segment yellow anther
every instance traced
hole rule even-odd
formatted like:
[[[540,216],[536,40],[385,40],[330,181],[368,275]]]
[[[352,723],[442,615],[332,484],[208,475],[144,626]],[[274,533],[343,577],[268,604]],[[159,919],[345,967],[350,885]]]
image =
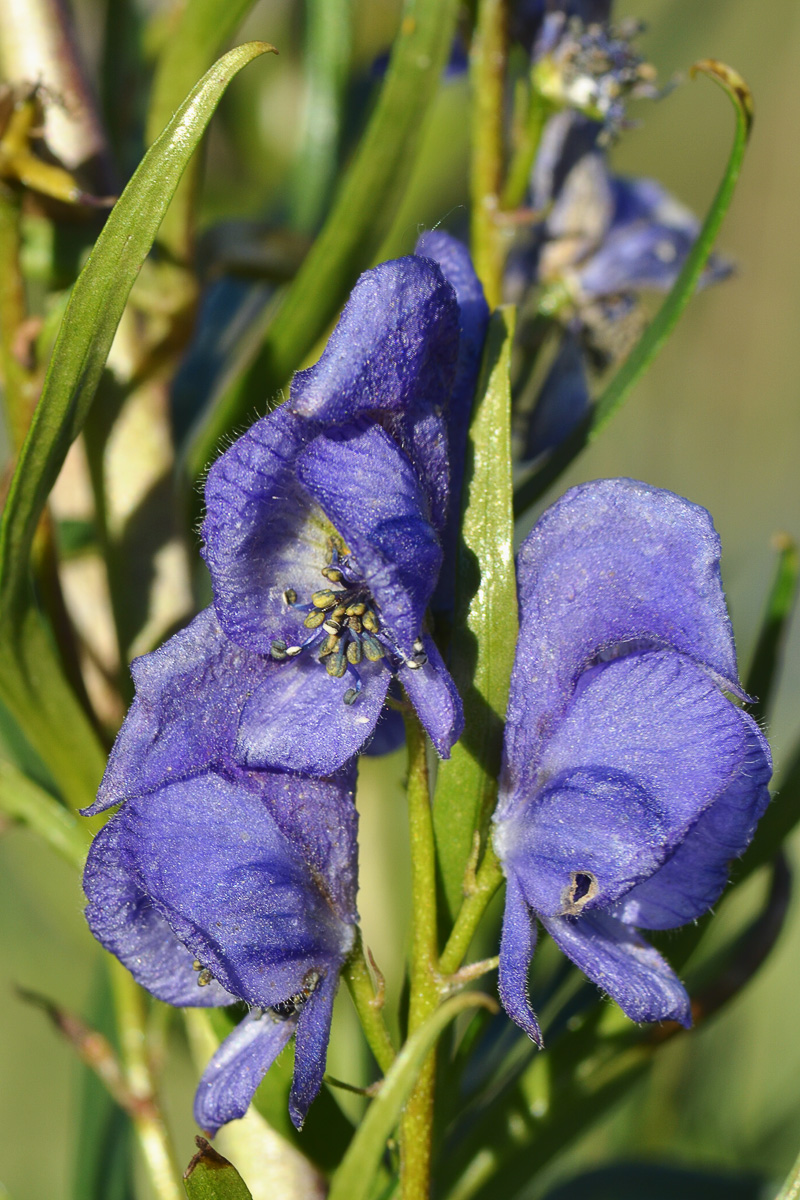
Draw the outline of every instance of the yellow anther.
[[[346,668],[345,657],[340,648],[338,653],[333,654],[326,658],[325,663],[327,672],[331,677],[340,678],[345,674]]]
[[[378,641],[369,634],[364,634],[361,639],[364,653],[369,661],[379,661],[384,655],[384,649]]]
[[[338,605],[331,614],[331,619],[334,621],[340,621],[346,614],[347,610],[344,605]]]
[[[372,609],[367,609],[362,616],[362,621],[364,629],[371,633],[376,633],[379,629],[379,624],[375,614]]]
[[[303,624],[308,628],[318,628],[326,620],[325,612],[318,609],[305,616]]]
[[[356,665],[361,661],[362,655],[362,647],[360,641],[352,641],[347,644],[346,655],[347,659],[351,664]]]
[[[347,622],[348,628],[357,633],[362,632],[362,622],[360,618],[356,616],[349,617]]]
[[[338,568],[332,567],[326,567],[322,569],[321,574],[326,578],[332,582],[339,583],[343,581],[343,574]]]
[[[212,972],[206,968],[202,968],[199,973],[197,979],[198,986],[204,987],[209,985],[214,978]]]
[[[321,660],[331,654],[336,650],[340,639],[338,634],[329,634],[319,653],[319,659]]]
[[[363,602],[357,602],[346,607],[346,615],[349,617],[356,616],[360,617],[366,612],[366,604]]]
[[[337,598],[336,593],[329,589],[323,589],[313,594],[311,599],[313,604],[317,609],[326,610],[333,608],[337,602]]]

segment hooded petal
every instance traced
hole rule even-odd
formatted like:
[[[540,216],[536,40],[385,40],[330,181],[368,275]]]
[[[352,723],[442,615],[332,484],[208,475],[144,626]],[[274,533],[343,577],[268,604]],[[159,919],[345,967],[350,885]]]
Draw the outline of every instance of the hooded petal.
[[[347,424],[360,415],[401,414],[412,421],[419,411],[427,411],[432,403],[444,404],[452,388],[458,344],[459,313],[455,295],[436,264],[425,258],[410,256],[381,264],[360,276],[318,363],[294,376],[289,402],[292,410],[327,426]]]
[[[247,768],[270,768],[319,775],[331,775],[357,754],[374,729],[380,715],[391,677],[389,670],[381,663],[363,662],[357,667],[362,688],[353,704],[345,703],[344,696],[355,684],[349,672],[340,678],[331,677],[312,656],[301,656],[287,663],[278,664],[244,706],[235,751],[238,761]]]
[[[194,1114],[197,1125],[212,1136],[227,1122],[244,1116],[259,1084],[269,1068],[288,1042],[297,1025],[297,1017],[279,1018],[269,1012],[262,1013],[258,1010],[246,1016],[223,1042],[210,1061],[202,1076],[195,1095]]]
[[[203,554],[212,577],[215,607],[221,627],[234,642],[268,655],[273,639],[283,639],[291,644],[301,639],[303,615],[286,603],[283,593],[293,588],[299,596],[308,597],[322,586],[321,569],[329,562],[331,527],[295,476],[297,457],[316,431],[284,406],[256,423],[211,466],[206,486],[207,513],[202,530],[205,543]]]
[[[413,669],[407,666],[400,669],[398,676],[437,752],[443,758],[448,758],[453,745],[461,735],[464,725],[463,706],[453,681],[432,638],[426,633],[421,640],[428,660],[423,666]]]
[[[426,497],[413,466],[389,435],[377,425],[353,427],[316,438],[298,458],[298,478],[318,502],[344,539],[381,611],[383,626],[408,658],[413,654],[413,643],[420,633],[424,614],[437,580],[442,552],[430,521]]]
[[[627,922],[647,928],[665,929],[682,925],[702,915],[715,903],[727,883],[730,862],[744,852],[770,799],[767,786],[772,772],[771,756],[765,739],[753,720],[746,713],[734,709],[747,737],[747,749],[739,773],[722,795],[700,818],[674,853],[657,872],[632,889],[614,909],[614,915]]]
[[[585,912],[582,916],[542,918],[542,923],[562,951],[594,982],[614,999],[630,1019],[637,1022],[650,1022],[672,1019],[687,1027],[692,1024],[690,1001],[683,985],[667,962],[629,926],[602,912]]]
[[[262,1008],[277,1004],[302,991],[311,973],[323,970],[337,971],[352,942],[352,927],[339,918],[298,848],[282,833],[268,807],[271,790],[291,789],[295,783],[289,776],[269,775],[259,785],[211,773],[165,787],[141,801],[130,801],[116,818],[126,829],[143,889],[189,950],[230,993]]]
[[[499,993],[502,1004],[508,1014],[539,1047],[543,1044],[539,1026],[528,999],[528,972],[536,942],[536,921],[526,902],[515,875],[511,871],[507,876],[505,904],[499,959]]]
[[[126,800],[150,792],[168,782],[198,774],[219,763],[229,761],[243,702],[274,665],[232,643],[221,631],[212,607],[208,609],[154,652],[134,660],[131,668],[137,693],[116,740],[95,803],[85,811],[90,815]]]
[[[562,718],[579,677],[592,664],[625,652],[667,646],[703,665],[740,695],[732,634],[719,575],[719,541],[707,511],[677,496],[630,479],[595,481],[570,490],[542,518],[525,541],[517,558],[521,616],[520,633],[512,676],[506,733],[502,807],[510,795],[531,794],[540,753]]]
[[[128,824],[116,816],[94,838],[85,867],[83,885],[87,900],[86,917],[90,930],[100,943],[125,965],[139,984],[165,1003],[183,1007],[223,1006],[234,1002],[236,997],[227,992],[215,978],[205,987],[198,986],[198,972],[193,968],[194,956],[181,942],[162,914],[155,908],[141,885],[136,865],[136,854]]]
[[[289,1114],[296,1128],[301,1129],[310,1106],[320,1090],[325,1068],[335,994],[338,982],[338,975],[330,973],[322,979],[299,1013],[295,1047],[295,1061],[292,1086],[289,1098]]]

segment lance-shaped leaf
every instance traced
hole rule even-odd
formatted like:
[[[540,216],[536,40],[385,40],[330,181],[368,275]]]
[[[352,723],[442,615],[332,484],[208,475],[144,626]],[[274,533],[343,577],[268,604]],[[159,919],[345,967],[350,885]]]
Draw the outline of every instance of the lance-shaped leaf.
[[[146,123],[146,140],[148,145],[153,144],[171,118],[194,83],[210,66],[221,49],[253,6],[255,0],[195,0],[185,6],[173,35],[168,39],[158,61]],[[191,249],[193,207],[201,161],[199,157],[192,161],[174,194],[158,234],[158,241],[178,259],[187,257]]]
[[[57,778],[63,791],[76,805],[86,804],[95,789],[105,755],[62,673],[50,636],[33,606],[29,590],[28,568],[34,535],[45,503],[71,444],[83,427],[132,284],[150,249],[165,210],[227,84],[243,66],[272,47],[264,43],[250,43],[226,54],[195,86],[143,160],[113,210],[73,290],[47,372],[44,389],[19,460],[0,529],[0,613],[4,622],[0,649],[0,695],[15,713],[23,732]]]
[[[213,1148],[206,1139],[199,1136],[195,1138],[199,1149],[189,1164],[184,1175],[184,1182],[186,1193],[190,1200],[252,1200],[251,1193],[234,1166]]]
[[[513,310],[496,311],[490,323],[483,366],[468,443],[464,485],[464,516],[458,568],[457,632],[452,649],[454,679],[464,702],[465,730],[450,759],[440,765],[434,803],[434,822],[441,875],[450,912],[458,911],[466,863],[471,851],[474,833],[489,818],[496,798],[502,741],[502,729],[517,630],[517,606],[513,554],[513,527],[510,452],[510,399],[509,366],[514,327]]]

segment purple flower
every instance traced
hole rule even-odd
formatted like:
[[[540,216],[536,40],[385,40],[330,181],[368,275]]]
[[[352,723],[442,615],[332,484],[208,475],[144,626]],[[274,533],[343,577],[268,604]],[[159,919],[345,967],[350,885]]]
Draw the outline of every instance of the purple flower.
[[[93,841],[84,876],[89,927],[100,942],[126,965],[137,981],[161,1000],[179,1006],[219,1006],[243,1000],[252,1010],[216,1052],[200,1081],[195,1104],[197,1124],[211,1132],[245,1112],[262,1076],[294,1033],[297,1045],[289,1114],[298,1128],[321,1085],[334,996],[341,967],[353,944],[356,909],[356,824],[353,767],[329,780],[238,769],[231,757],[241,699],[264,669],[260,659],[227,641],[210,609],[158,650],[133,664],[137,695],[117,739],[93,813],[121,801],[125,803]]]
[[[726,697],[722,689],[742,699],[731,629],[718,571],[719,543],[708,512],[675,495],[627,479],[596,481],[571,490],[544,515],[521,549],[518,562],[521,628],[511,686],[494,843],[508,881],[500,958],[500,994],[508,1014],[538,1043],[540,1030],[526,998],[526,983],[538,919],[563,951],[635,1021],[670,1019],[691,1024],[689,998],[674,971],[637,931],[676,927],[702,915],[725,888],[729,861],[744,851],[767,802],[771,763],[767,742],[753,720]]]
[[[668,291],[675,282],[699,234],[700,221],[653,179],[625,178],[610,173],[604,151],[597,143],[602,126],[577,113],[564,111],[551,118],[542,141],[532,181],[531,202],[535,209],[549,212],[527,243],[519,245],[510,259],[506,283],[510,297],[520,302],[534,281],[544,288],[539,310],[555,316],[563,331],[560,346],[544,381],[531,417],[524,421],[522,456],[528,460],[556,445],[573,430],[590,409],[589,368],[604,369],[625,356],[641,333],[643,321],[638,295],[645,290]],[[731,263],[714,254],[703,275],[702,285],[719,281],[731,274]]]
[[[458,397],[467,386],[465,359],[478,368],[470,337],[476,322],[459,305],[456,292],[468,296],[457,274],[459,256],[438,243],[430,251],[443,260],[444,272],[431,257],[412,256],[384,264],[361,276],[318,364],[295,375],[288,402],[250,428],[211,468],[206,488],[205,557],[212,576],[216,614],[227,638],[262,658],[265,665],[243,705],[234,754],[242,767],[296,770],[316,775],[331,774],[362,748],[375,727],[393,674],[403,685],[439,753],[445,757],[462,730],[461,702],[424,621],[440,572],[452,498],[448,408],[455,384]]]

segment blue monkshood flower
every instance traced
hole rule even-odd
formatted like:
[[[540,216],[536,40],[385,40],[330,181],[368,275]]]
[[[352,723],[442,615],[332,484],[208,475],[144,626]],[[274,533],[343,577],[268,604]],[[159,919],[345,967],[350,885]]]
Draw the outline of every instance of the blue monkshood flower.
[[[520,244],[511,256],[506,282],[508,297],[520,303],[534,282],[544,288],[543,310],[554,313],[563,330],[562,342],[540,390],[532,417],[525,421],[523,455],[526,460],[558,444],[578,423],[590,407],[589,369],[608,367],[626,354],[643,328],[639,294],[647,290],[666,291],[673,286],[699,233],[700,221],[653,179],[617,177],[609,171],[605,154],[597,142],[600,125],[578,114],[563,112],[548,121],[532,179],[531,202],[535,210],[548,212],[527,244]],[[719,281],[731,274],[731,263],[713,255],[702,278],[702,285]]]
[[[236,746],[237,761],[247,769],[278,768],[328,776],[361,749],[376,725],[393,675],[402,683],[440,755],[446,756],[463,728],[461,702],[424,620],[439,577],[451,501],[449,402],[467,389],[466,371],[476,372],[474,292],[448,237],[425,252],[382,265],[361,276],[319,362],[294,377],[288,402],[252,426],[212,466],[206,486],[205,557],[211,573],[216,613],[223,631],[234,643],[263,657],[266,669],[243,707]]]
[[[723,693],[745,698],[738,681],[735,650],[719,574],[719,542],[708,512],[676,495],[625,479],[597,481],[571,490],[546,513],[524,543],[518,558],[520,633],[511,683],[500,793],[492,838],[508,883],[500,955],[500,995],[507,1013],[538,1043],[541,1033],[527,998],[527,976],[539,920],[565,954],[635,1021],[674,1020],[691,1024],[689,997],[670,965],[640,936],[639,929],[668,929],[695,920],[713,904],[726,884],[729,861],[743,852],[769,799],[770,751],[755,721]]]
[[[200,1127],[211,1132],[245,1112],[262,1077],[293,1034],[296,1038],[294,1075],[289,1104],[292,1121],[300,1127],[322,1081],[334,997],[341,968],[354,942],[356,879],[356,819],[353,765],[333,779],[309,779],[278,772],[246,772],[230,760],[242,697],[258,678],[262,660],[227,641],[210,608],[160,649],[134,662],[136,697],[116,741],[93,812],[124,802],[93,842],[85,869],[86,917],[93,933],[155,997],[177,1006],[223,1006],[244,1000],[251,1012],[225,1040],[205,1070],[196,1094],[195,1115]]]

